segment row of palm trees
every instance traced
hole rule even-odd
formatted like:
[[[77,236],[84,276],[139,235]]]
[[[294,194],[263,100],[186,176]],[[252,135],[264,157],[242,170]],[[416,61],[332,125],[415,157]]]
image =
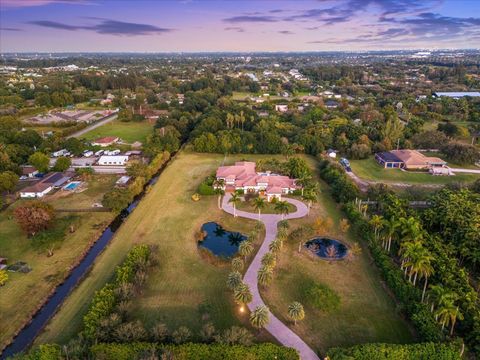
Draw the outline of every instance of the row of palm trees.
[[[374,238],[382,247],[386,252],[390,253],[392,249],[392,244],[397,244],[399,257],[401,262],[400,267],[403,271],[406,278],[415,286],[423,280],[421,301],[431,303],[431,312],[434,313],[435,319],[441,324],[443,330],[446,326],[450,326],[450,334],[452,334],[457,320],[463,320],[463,315],[456,304],[458,300],[458,295],[445,289],[440,285],[432,285],[428,288],[428,280],[434,273],[433,263],[435,259],[430,252],[424,245],[426,240],[426,233],[422,228],[421,223],[414,217],[405,218],[403,217],[398,219],[393,216],[389,219],[385,219],[381,216],[377,215],[373,215],[369,222],[374,231]]]
[[[276,212],[282,216],[282,220],[290,213],[290,209],[289,205],[287,201],[276,201],[274,208]],[[266,207],[267,203],[265,199],[259,196],[253,199],[251,203],[254,208],[258,213],[258,218],[261,219],[261,211]],[[228,201],[232,204],[234,211],[234,217],[236,217],[236,209],[238,205],[241,201],[240,195],[237,193],[233,193]]]

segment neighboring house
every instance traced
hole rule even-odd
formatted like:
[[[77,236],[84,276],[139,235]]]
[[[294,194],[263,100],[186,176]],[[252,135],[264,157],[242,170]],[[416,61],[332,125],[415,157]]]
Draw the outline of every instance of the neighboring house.
[[[433,167],[441,167],[447,164],[445,161],[437,157],[428,157],[415,150],[394,150],[387,152],[382,152],[375,155],[377,162],[385,168],[403,168],[409,170],[423,170],[430,169]]]
[[[40,198],[50,192],[53,188],[54,187],[50,184],[40,182],[33,185],[29,186],[25,188],[20,191],[20,197],[23,198]]]
[[[337,156],[337,151],[332,149],[330,149],[327,151],[327,155],[331,158],[336,158]]]
[[[336,109],[338,106],[339,105],[337,101],[333,100],[328,100],[325,102],[325,106],[329,109]]]
[[[266,196],[268,202],[275,198],[281,200],[282,194],[287,194],[291,193],[295,190],[301,188],[295,182],[295,180],[288,177],[268,172],[261,173],[256,171],[256,166],[255,162],[237,162],[232,166],[223,166],[219,167],[216,173],[216,180],[224,180],[223,190],[229,191],[242,190],[246,193],[259,193]]]
[[[21,168],[22,172],[22,176],[26,177],[27,178],[32,178],[39,173],[37,169],[35,167],[31,166],[22,166]]]
[[[131,178],[130,176],[124,175],[126,176],[121,176],[116,182],[115,184],[118,186],[123,187],[121,186],[126,186]]]
[[[434,92],[433,95],[435,97],[448,97],[452,98],[457,99],[464,97],[480,97],[480,92],[476,91],[478,92],[472,91],[474,92]]]
[[[96,146],[105,147],[109,146],[119,141],[119,138],[117,137],[103,137],[97,139],[92,142],[92,145]]]
[[[275,109],[277,112],[281,112],[283,113],[288,111],[288,105],[284,104],[277,104],[279,105],[275,105]]]
[[[98,165],[107,165],[107,166],[111,165],[124,166],[128,161],[129,157],[125,155],[111,155],[113,156],[108,155],[104,155],[100,157],[98,161]]]
[[[72,176],[59,172],[53,172],[48,174],[39,182],[41,183],[48,184],[55,188],[58,188],[62,186],[69,181],[72,177]]]

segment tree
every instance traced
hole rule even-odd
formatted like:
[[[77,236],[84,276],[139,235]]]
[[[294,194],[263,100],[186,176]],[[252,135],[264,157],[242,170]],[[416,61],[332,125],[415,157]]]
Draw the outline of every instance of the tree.
[[[288,310],[288,316],[293,320],[295,325],[296,325],[297,321],[300,321],[304,319],[305,315],[304,309],[302,304],[299,302],[295,301],[289,305]]]
[[[39,152],[36,152],[29,156],[28,162],[36,168],[39,172],[44,173],[48,171],[49,167],[49,163],[50,161],[48,156],[43,153]]]
[[[215,336],[215,340],[217,343],[231,345],[239,344],[240,345],[249,346],[253,344],[253,336],[246,328],[235,326],[230,327],[232,328],[227,329],[220,335]]]
[[[174,343],[179,344],[187,342],[191,337],[191,332],[188,328],[184,326],[180,326],[179,328],[172,333],[172,336]]]
[[[239,286],[235,289],[234,294],[235,301],[240,305],[245,305],[251,302],[253,298],[249,286],[245,283],[242,282]]]
[[[434,259],[432,255],[426,249],[419,257],[414,265],[415,271],[420,274],[420,278],[424,278],[424,285],[422,293],[422,297],[421,301],[423,302],[424,300],[427,287],[428,279],[434,272],[433,265],[432,267],[431,263]]]
[[[166,324],[159,322],[154,325],[150,331],[151,335],[153,341],[161,343],[166,341],[167,337],[168,339],[169,332],[167,327]]]
[[[213,182],[213,186],[216,194],[218,195],[217,200],[217,206],[220,210],[221,206],[220,204],[221,196],[224,194],[225,182],[223,179],[217,179]]]
[[[304,190],[307,185],[311,183],[312,179],[312,176],[308,173],[305,172],[295,182],[301,186],[301,195],[304,196]]]
[[[392,240],[395,236],[397,233],[398,228],[400,227],[400,223],[396,218],[392,216],[390,219],[387,219],[383,220],[382,230],[383,230],[384,239],[383,246],[387,251],[388,252],[390,252]]]
[[[303,199],[307,201],[308,211],[307,215],[309,215],[312,204],[317,201],[317,198],[318,196],[315,190],[314,189],[310,189],[304,193],[303,194]]]
[[[250,315],[250,322],[252,326],[258,329],[264,328],[269,322],[269,312],[270,314],[268,307],[264,305],[261,305],[254,309]]]
[[[246,263],[246,258],[251,254],[253,250],[253,246],[251,242],[251,241],[246,240],[242,242],[239,247],[239,254],[244,257]]]
[[[243,260],[239,257],[236,257],[232,259],[231,263],[232,271],[236,272],[240,272],[244,268],[244,264]]]
[[[104,194],[102,201],[102,205],[107,208],[111,209],[115,212],[119,212],[128,206],[128,204],[133,200],[133,196],[128,188],[118,188],[120,189],[115,188]]]
[[[239,195],[237,193],[233,193],[228,201],[230,203],[232,203],[234,211],[234,217],[236,217],[236,207],[240,202],[241,201]]]
[[[14,212],[15,219],[25,233],[29,236],[34,236],[37,232],[48,229],[53,223],[55,219],[55,213],[53,207],[49,204],[39,201],[29,201],[16,208]]]
[[[6,283],[8,279],[8,275],[7,271],[6,271],[2,269],[1,271],[0,269],[0,286],[6,285],[4,284]]]
[[[1,173],[0,174],[0,194],[6,191],[6,192],[10,192],[14,190],[17,184],[19,179],[18,175],[11,171],[6,171]]]
[[[281,214],[282,220],[284,220],[285,215],[288,215],[290,211],[289,205],[288,202],[284,201],[278,201],[275,205],[275,211],[280,214]]]
[[[261,197],[257,197],[252,200],[252,202],[254,207],[257,212],[258,210],[258,217],[260,221],[261,214],[261,210],[262,210],[265,208],[266,204],[265,199]]]
[[[214,324],[210,322],[203,326],[200,332],[200,335],[203,341],[208,343],[212,342],[215,338],[215,336],[216,330]]]
[[[350,227],[350,225],[348,219],[342,218],[344,219],[341,219],[339,224],[340,230],[343,234],[347,233]]]
[[[232,271],[234,272],[230,272],[227,278],[227,286],[229,289],[233,291],[237,289],[242,283],[242,278],[241,274],[237,271]]]
[[[270,253],[276,254],[276,253],[280,252],[281,249],[283,245],[283,243],[281,239],[277,238],[269,244],[269,247]]]
[[[361,254],[362,250],[362,249],[358,242],[354,242],[348,251],[349,260],[350,259],[352,259]]]
[[[271,267],[263,265],[259,270],[257,274],[257,280],[260,285],[265,286],[269,285],[273,278],[273,271]]]
[[[54,166],[54,171],[62,172],[67,170],[71,165],[71,159],[67,157],[59,157],[56,161],[55,165]]]
[[[374,228],[374,232],[375,240],[379,240],[378,239],[379,230],[382,228],[383,224],[383,219],[381,216],[377,215],[373,215],[369,222],[372,227]]]

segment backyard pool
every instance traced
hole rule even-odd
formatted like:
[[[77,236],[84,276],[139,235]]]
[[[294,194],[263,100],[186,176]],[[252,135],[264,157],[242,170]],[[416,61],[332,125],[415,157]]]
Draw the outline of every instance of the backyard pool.
[[[305,243],[305,247],[309,250],[314,253],[321,258],[331,260],[336,260],[344,258],[347,254],[348,250],[347,246],[340,242],[336,240],[325,238],[318,237],[310,240]]]
[[[217,256],[222,257],[232,257],[238,250],[240,243],[245,240],[247,237],[237,232],[231,232],[226,230],[220,225],[214,222],[204,223],[201,229],[206,234],[203,240],[198,242],[199,246],[207,249]]]
[[[81,183],[80,181],[73,181],[75,182],[71,182],[66,185],[63,189],[66,190],[70,191],[74,191]]]

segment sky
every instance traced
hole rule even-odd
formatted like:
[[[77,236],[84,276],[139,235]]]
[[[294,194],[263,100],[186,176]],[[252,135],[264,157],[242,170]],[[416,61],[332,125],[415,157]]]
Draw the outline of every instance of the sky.
[[[229,0],[0,0],[0,52],[177,52],[234,51],[248,52],[259,51],[328,51],[414,49],[480,48],[480,0]]]

